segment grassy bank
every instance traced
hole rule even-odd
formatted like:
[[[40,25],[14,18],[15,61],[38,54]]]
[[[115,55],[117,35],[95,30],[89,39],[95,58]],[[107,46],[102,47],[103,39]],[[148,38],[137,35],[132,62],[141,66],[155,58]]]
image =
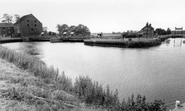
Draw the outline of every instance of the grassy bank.
[[[148,39],[150,40],[145,40],[139,41],[141,40],[137,41],[132,41],[128,42],[128,47],[131,48],[137,48],[150,47],[156,46],[161,44],[161,40],[159,39]]]
[[[64,74],[60,76],[58,73],[58,70],[56,70],[52,67],[46,67],[46,65],[38,59],[31,56],[20,53],[17,53],[12,50],[9,50],[5,48],[0,46],[0,57],[14,64],[15,65],[10,67],[12,69],[16,68],[13,66],[15,66],[21,69],[22,73],[20,72],[14,74],[14,69],[12,72],[8,69],[4,69],[5,72],[10,71],[11,72],[7,73],[5,79],[7,79],[10,84],[11,82],[13,87],[8,87],[10,88],[0,90],[1,94],[1,97],[3,97],[11,101],[10,102],[9,106],[14,109],[12,110],[22,111],[29,110],[30,106],[33,111],[41,111],[41,109],[54,111],[61,110],[72,109],[76,108],[75,109],[79,107],[78,100],[75,96],[69,93],[66,92],[70,91],[71,80],[64,75]],[[15,106],[11,107],[11,104],[16,104]],[[28,109],[26,109],[27,107],[28,105]],[[64,91],[65,88],[66,91]]]
[[[134,110],[152,110],[150,111],[159,110],[165,110],[165,106],[163,102],[159,100],[150,103],[146,102],[146,98],[139,95],[135,98],[132,96],[126,101],[120,102],[118,98],[118,90],[114,91],[114,92],[110,90],[109,86],[105,89],[97,82],[92,81],[89,77],[85,77],[81,76],[76,78],[74,84],[72,84],[72,80],[65,75],[64,73],[60,74],[59,73],[58,69],[54,69],[53,67],[47,67],[45,63],[34,57],[26,54],[16,52],[0,46],[0,58],[1,58],[9,62],[14,64],[11,69],[15,68],[14,66],[18,67],[22,73],[10,74],[15,72],[13,71],[7,73],[3,79],[7,79],[10,83],[15,84],[10,87],[0,90],[1,94],[1,98],[2,97],[14,102],[9,104],[10,108],[13,103],[13,108],[19,111],[29,110],[28,108],[32,109],[32,111],[54,111],[73,110],[77,111],[90,110],[98,110],[100,111],[105,109],[109,109],[121,111]],[[8,71],[9,69],[4,68],[4,71]],[[84,105],[80,105],[85,102],[85,109]]]

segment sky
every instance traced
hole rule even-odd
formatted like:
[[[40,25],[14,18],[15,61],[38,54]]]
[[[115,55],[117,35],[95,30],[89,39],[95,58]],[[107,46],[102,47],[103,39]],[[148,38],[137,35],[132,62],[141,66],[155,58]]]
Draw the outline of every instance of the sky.
[[[111,32],[121,32],[129,30],[134,30],[138,31],[145,26],[147,22],[151,23],[154,28],[161,28],[165,29],[169,28],[173,30],[177,27],[185,27],[185,0],[1,0],[0,15],[1,18],[5,13],[12,15],[14,14],[18,14],[22,16],[32,13],[36,18],[42,22],[43,26],[48,28],[49,31],[57,32],[56,24],[60,24],[75,25],[82,24],[86,26],[90,29],[91,33],[106,32],[104,33]]]

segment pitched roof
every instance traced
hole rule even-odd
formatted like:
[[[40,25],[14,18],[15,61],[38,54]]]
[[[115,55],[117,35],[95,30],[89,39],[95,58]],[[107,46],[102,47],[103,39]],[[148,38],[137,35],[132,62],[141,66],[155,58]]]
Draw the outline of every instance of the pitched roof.
[[[17,23],[22,21],[27,17],[33,14],[27,14],[29,15],[25,15],[20,18],[15,24],[19,24]]]
[[[145,26],[140,30],[142,30],[147,27],[148,28],[152,30],[155,29],[151,26],[152,25],[147,23],[146,26]]]
[[[34,14],[27,14],[29,15],[25,15],[20,18],[15,24],[18,24],[18,21],[20,23],[21,22],[26,18],[30,16],[32,16],[38,20],[40,22],[35,16],[32,15]]]
[[[0,27],[14,27],[12,23],[0,23]]]

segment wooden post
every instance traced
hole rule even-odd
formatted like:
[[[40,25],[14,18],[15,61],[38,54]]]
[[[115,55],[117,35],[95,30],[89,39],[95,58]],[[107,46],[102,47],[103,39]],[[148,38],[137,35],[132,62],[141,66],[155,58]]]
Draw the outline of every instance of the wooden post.
[[[183,26],[182,28],[182,38],[183,36]]]

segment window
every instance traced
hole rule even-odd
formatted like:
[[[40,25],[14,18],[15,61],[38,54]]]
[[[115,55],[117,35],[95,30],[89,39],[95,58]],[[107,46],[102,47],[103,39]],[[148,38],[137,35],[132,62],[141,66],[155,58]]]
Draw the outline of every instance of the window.
[[[36,23],[36,20],[35,21]]]
[[[29,27],[29,24],[26,25]]]
[[[35,23],[35,28],[37,26]]]
[[[33,31],[33,28],[30,30]]]
[[[26,21],[29,22],[29,20]]]

